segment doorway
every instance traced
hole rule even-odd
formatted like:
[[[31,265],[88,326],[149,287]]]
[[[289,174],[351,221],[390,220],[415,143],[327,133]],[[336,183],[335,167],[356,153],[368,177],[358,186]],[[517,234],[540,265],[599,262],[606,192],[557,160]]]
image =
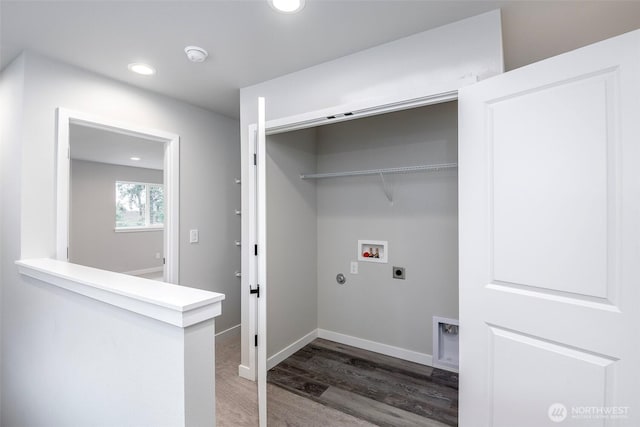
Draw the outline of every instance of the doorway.
[[[458,298],[457,225],[457,173],[450,166],[457,161],[457,102],[446,102],[312,128],[268,135],[265,144],[265,240],[258,243],[265,251],[266,277],[258,279],[266,300],[267,331],[266,336],[267,368],[272,368],[318,337],[426,365],[432,364],[432,316],[457,317]],[[369,252],[369,243],[378,249],[379,258],[363,259],[363,252]],[[395,279],[392,266],[404,269],[404,277]],[[339,284],[336,279],[341,273],[346,280]]]
[[[70,210],[69,233],[69,262],[101,269],[162,281],[164,276],[164,187],[163,183],[164,147],[160,142],[80,125],[73,123],[70,127]]]
[[[57,258],[104,269],[139,275],[150,274],[156,279],[161,274],[164,281],[177,284],[179,277],[178,233],[179,197],[179,139],[178,135],[59,108],[58,112],[57,211]],[[90,171],[92,179],[85,179],[83,185],[96,185],[100,182],[113,181],[106,184],[103,199],[109,198],[109,192],[113,191],[111,200],[103,200],[105,207],[99,214],[104,216],[107,224],[113,216],[113,228],[107,232],[111,238],[126,235],[130,241],[133,232],[144,234],[145,240],[154,242],[146,244],[151,267],[143,268],[130,267],[132,262],[124,253],[119,266],[105,264],[100,258],[110,257],[110,262],[115,262],[115,257],[93,252],[93,259],[88,261],[86,252],[81,254],[85,230],[74,230],[70,222],[81,219],[77,217],[83,200],[72,200],[72,164],[77,177]],[[117,250],[118,243],[111,239],[111,250]],[[134,168],[135,162],[142,162],[145,168]],[[121,196],[122,209],[117,209],[119,192]],[[85,188],[84,194],[92,194],[91,188]],[[116,158],[125,156],[129,157],[117,163]],[[137,214],[138,218],[134,225],[130,220]],[[75,252],[71,244],[79,245]],[[90,241],[89,246],[99,246]],[[92,203],[88,198],[83,203]],[[132,242],[119,242],[125,245]],[[157,208],[163,206],[162,212]],[[90,233],[95,236],[95,230]],[[98,175],[103,179],[97,180]]]

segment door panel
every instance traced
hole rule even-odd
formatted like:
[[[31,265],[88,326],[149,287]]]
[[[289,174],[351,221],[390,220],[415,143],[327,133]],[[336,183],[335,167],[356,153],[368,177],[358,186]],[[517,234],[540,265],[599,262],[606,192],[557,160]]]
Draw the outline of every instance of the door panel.
[[[490,383],[494,384],[492,405],[491,409],[494,415],[493,424],[497,426],[519,426],[524,425],[522,418],[525,413],[528,425],[543,426],[549,424],[548,411],[550,404],[560,403],[569,408],[575,406],[602,407],[606,405],[607,380],[611,378],[613,360],[569,347],[495,327],[490,327],[490,352],[495,355],[491,368]],[[531,393],[532,390],[544,390],[544,393]],[[585,425],[599,425],[600,420],[593,420],[594,424]],[[534,364],[528,363],[531,358],[535,360]]]
[[[638,333],[640,298],[640,201],[640,131],[638,125],[640,114],[640,33],[634,32],[492,78],[460,91],[460,148],[459,152],[460,206],[460,421],[461,427],[556,425],[563,414],[563,425],[640,426],[640,399],[636,389],[640,381]],[[583,413],[598,408],[606,414]]]
[[[489,122],[488,149],[493,166],[490,188],[493,230],[493,276],[494,280],[545,289],[574,293],[603,298],[607,296],[607,232],[609,219],[616,215],[609,215],[607,199],[610,188],[607,171],[616,171],[615,160],[607,155],[616,151],[616,142],[612,138],[612,105],[615,101],[611,88],[612,73],[588,78],[511,96],[488,105]]]

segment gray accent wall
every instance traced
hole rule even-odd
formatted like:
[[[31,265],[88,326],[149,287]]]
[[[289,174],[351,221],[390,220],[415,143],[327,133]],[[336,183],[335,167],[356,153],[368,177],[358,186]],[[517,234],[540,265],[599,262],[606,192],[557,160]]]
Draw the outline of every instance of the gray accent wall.
[[[428,355],[432,354],[432,316],[458,318],[458,236],[457,171],[419,172],[384,176],[393,202],[388,201],[379,175],[303,180],[299,178],[302,173],[336,172],[457,162],[457,102],[440,104],[267,137],[267,252],[268,308],[268,357],[272,356],[317,328],[408,350]],[[373,263],[358,260],[357,240],[388,240],[388,263]],[[392,279],[392,266],[405,267],[406,279]],[[359,274],[350,274],[351,261],[358,262]],[[343,286],[336,282],[337,273],[343,273],[347,280]]]
[[[393,195],[393,202],[388,202],[380,176],[367,176],[321,179],[317,183],[318,223],[318,327],[323,329],[426,354],[432,354],[432,315],[458,318],[458,237],[457,174],[455,170],[389,175],[385,177]],[[457,102],[445,103],[321,127],[317,131],[317,173],[457,162]],[[388,240],[388,264],[359,262],[359,274],[350,274],[350,261],[357,261],[357,244],[358,240]],[[392,279],[392,266],[405,267],[406,280]],[[337,284],[334,277],[343,272],[348,280],[344,285]]]
[[[269,357],[303,336],[317,329],[317,314],[318,310],[316,277],[317,273],[317,227],[316,184],[312,181],[304,181],[299,178],[300,173],[315,171],[316,159],[315,128],[267,137],[266,163],[267,181],[267,268],[268,294],[267,332],[268,340],[267,353]]]
[[[125,181],[163,184],[163,171],[159,170],[116,165],[78,160],[71,160],[71,195],[69,241],[69,262],[117,272],[127,272],[162,267],[164,230],[125,232],[115,232],[115,181]],[[160,258],[156,259],[156,254],[160,254]],[[73,151],[73,140],[71,146]]]

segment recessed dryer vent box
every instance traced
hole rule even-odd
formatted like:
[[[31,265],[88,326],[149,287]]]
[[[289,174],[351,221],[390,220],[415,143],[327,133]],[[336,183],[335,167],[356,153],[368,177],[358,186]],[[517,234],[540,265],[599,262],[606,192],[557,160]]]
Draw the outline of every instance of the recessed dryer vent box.
[[[387,263],[388,261],[388,241],[368,240],[358,240],[358,260],[366,262]]]

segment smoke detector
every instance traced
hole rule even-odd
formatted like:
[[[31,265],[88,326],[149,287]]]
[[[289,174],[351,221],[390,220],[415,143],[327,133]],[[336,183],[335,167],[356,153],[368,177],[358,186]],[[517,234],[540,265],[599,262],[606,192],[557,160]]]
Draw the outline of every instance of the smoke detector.
[[[197,63],[202,62],[208,57],[208,53],[205,49],[195,46],[187,46],[184,50],[189,60]]]

